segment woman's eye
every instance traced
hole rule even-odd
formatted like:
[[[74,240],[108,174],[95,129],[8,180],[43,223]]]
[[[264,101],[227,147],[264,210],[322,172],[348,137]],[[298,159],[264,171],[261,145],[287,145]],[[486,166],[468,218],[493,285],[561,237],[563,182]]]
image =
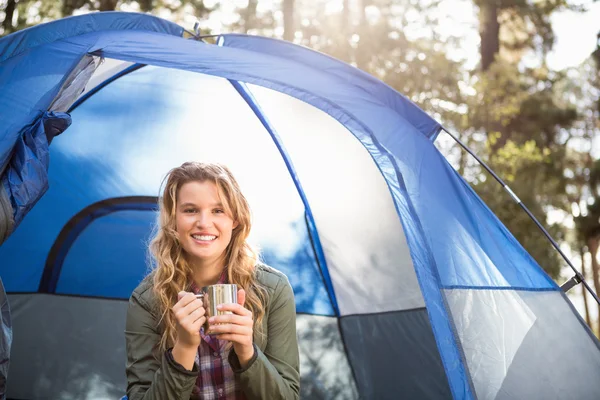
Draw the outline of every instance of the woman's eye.
[[[188,209],[184,210],[184,213],[191,213],[195,212],[195,209]]]
[[[220,209],[217,209],[213,211],[216,213],[224,213],[224,210]]]

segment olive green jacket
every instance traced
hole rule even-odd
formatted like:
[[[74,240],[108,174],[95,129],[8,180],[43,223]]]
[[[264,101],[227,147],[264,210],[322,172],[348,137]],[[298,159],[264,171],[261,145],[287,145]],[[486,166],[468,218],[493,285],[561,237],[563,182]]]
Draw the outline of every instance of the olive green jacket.
[[[299,354],[296,331],[296,321],[294,295],[286,276],[281,272],[262,264],[257,264],[257,279],[267,290],[268,295],[262,327],[263,335],[254,334],[255,355],[246,368],[242,369],[233,350],[229,352],[229,360],[234,372],[239,378],[244,394],[248,400],[261,399],[299,399]],[[127,380],[127,393],[129,400],[176,400],[189,399],[198,374],[198,365],[195,364],[192,371],[187,370],[173,360],[168,352],[158,352],[158,346],[162,333],[159,322],[158,304],[153,291],[151,278],[147,276],[134,291],[130,299],[125,330],[127,358],[126,370]]]

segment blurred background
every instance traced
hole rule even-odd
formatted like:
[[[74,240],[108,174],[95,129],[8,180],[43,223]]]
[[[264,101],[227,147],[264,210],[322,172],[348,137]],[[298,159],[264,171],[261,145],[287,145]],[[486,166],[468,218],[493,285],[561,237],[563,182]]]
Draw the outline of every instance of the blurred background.
[[[176,22],[191,31],[198,20],[203,34],[241,32],[285,39],[331,55],[379,78],[412,100],[468,145],[507,182],[517,195],[550,232],[598,294],[600,290],[598,251],[600,243],[600,1],[584,0],[178,0],[0,0],[0,36],[59,18],[93,12],[114,10],[149,13]],[[442,132],[435,143],[449,161],[472,186],[543,268],[560,284],[572,277],[572,272],[526,214],[474,159]],[[598,336],[600,332],[599,308],[579,284],[568,293],[581,314]]]

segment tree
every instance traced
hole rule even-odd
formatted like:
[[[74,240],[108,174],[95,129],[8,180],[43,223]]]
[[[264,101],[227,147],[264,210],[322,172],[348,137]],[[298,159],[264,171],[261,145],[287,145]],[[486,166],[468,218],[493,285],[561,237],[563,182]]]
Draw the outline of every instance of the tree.
[[[284,30],[283,39],[289,41],[293,42],[295,34],[294,13],[294,0],[283,0],[283,26]]]
[[[563,133],[572,128],[578,118],[575,107],[561,98],[562,93],[557,88],[568,78],[565,74],[549,70],[545,62],[545,56],[552,47],[554,37],[549,20],[553,12],[570,6],[564,1],[546,1],[532,2],[517,0],[505,0],[489,1],[477,0],[480,21],[481,57],[480,70],[471,72],[474,94],[467,97],[466,132],[479,139],[470,142],[477,152],[511,187],[539,221],[546,225],[546,216],[550,210],[568,210],[570,203],[565,191],[567,180],[564,175],[569,137]],[[551,276],[558,279],[563,263],[558,254],[530,220],[509,197],[497,183],[481,172],[481,168],[475,166],[465,172],[475,189],[526,249]],[[565,229],[558,223],[547,226],[552,236],[559,241],[565,238]],[[526,52],[538,56],[538,66],[525,65],[521,60]]]
[[[591,266],[593,283],[596,293],[600,293],[600,272],[597,255],[600,244],[600,159],[592,163],[587,171],[589,179],[588,180],[589,198],[580,215],[576,219],[579,240],[586,245],[591,257]],[[600,314],[599,316],[596,329],[600,334]],[[588,163],[592,162],[589,157]]]
[[[7,0],[6,5],[4,10],[5,16],[3,22],[2,21],[3,34],[10,34],[13,30],[13,20],[16,7],[16,0]]]
[[[542,0],[538,1],[516,0],[474,0],[475,5],[479,8],[481,45],[480,49],[481,57],[481,70],[486,71],[500,53],[505,60],[519,61],[525,50],[534,50],[544,57],[552,47],[554,39],[550,18],[554,12],[563,9],[580,10],[580,7],[572,5],[566,0]]]
[[[28,0],[5,0],[4,10],[4,18],[2,21],[1,25],[0,37],[31,26],[33,23],[28,20],[28,10],[31,4]]]

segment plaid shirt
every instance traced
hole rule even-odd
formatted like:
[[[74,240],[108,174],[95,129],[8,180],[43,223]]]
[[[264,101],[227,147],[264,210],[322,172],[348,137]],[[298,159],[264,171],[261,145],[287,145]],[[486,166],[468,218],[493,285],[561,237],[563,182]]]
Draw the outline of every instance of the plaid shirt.
[[[233,351],[231,346],[228,341],[219,340],[209,335],[205,335],[202,327],[200,332],[202,339],[196,357],[196,362],[199,367],[199,373],[190,400],[247,400],[241,390],[241,386],[232,369],[228,359],[229,351]],[[218,282],[220,284],[227,283],[227,277],[225,269]],[[191,288],[194,293],[198,294],[200,290],[194,283]]]

